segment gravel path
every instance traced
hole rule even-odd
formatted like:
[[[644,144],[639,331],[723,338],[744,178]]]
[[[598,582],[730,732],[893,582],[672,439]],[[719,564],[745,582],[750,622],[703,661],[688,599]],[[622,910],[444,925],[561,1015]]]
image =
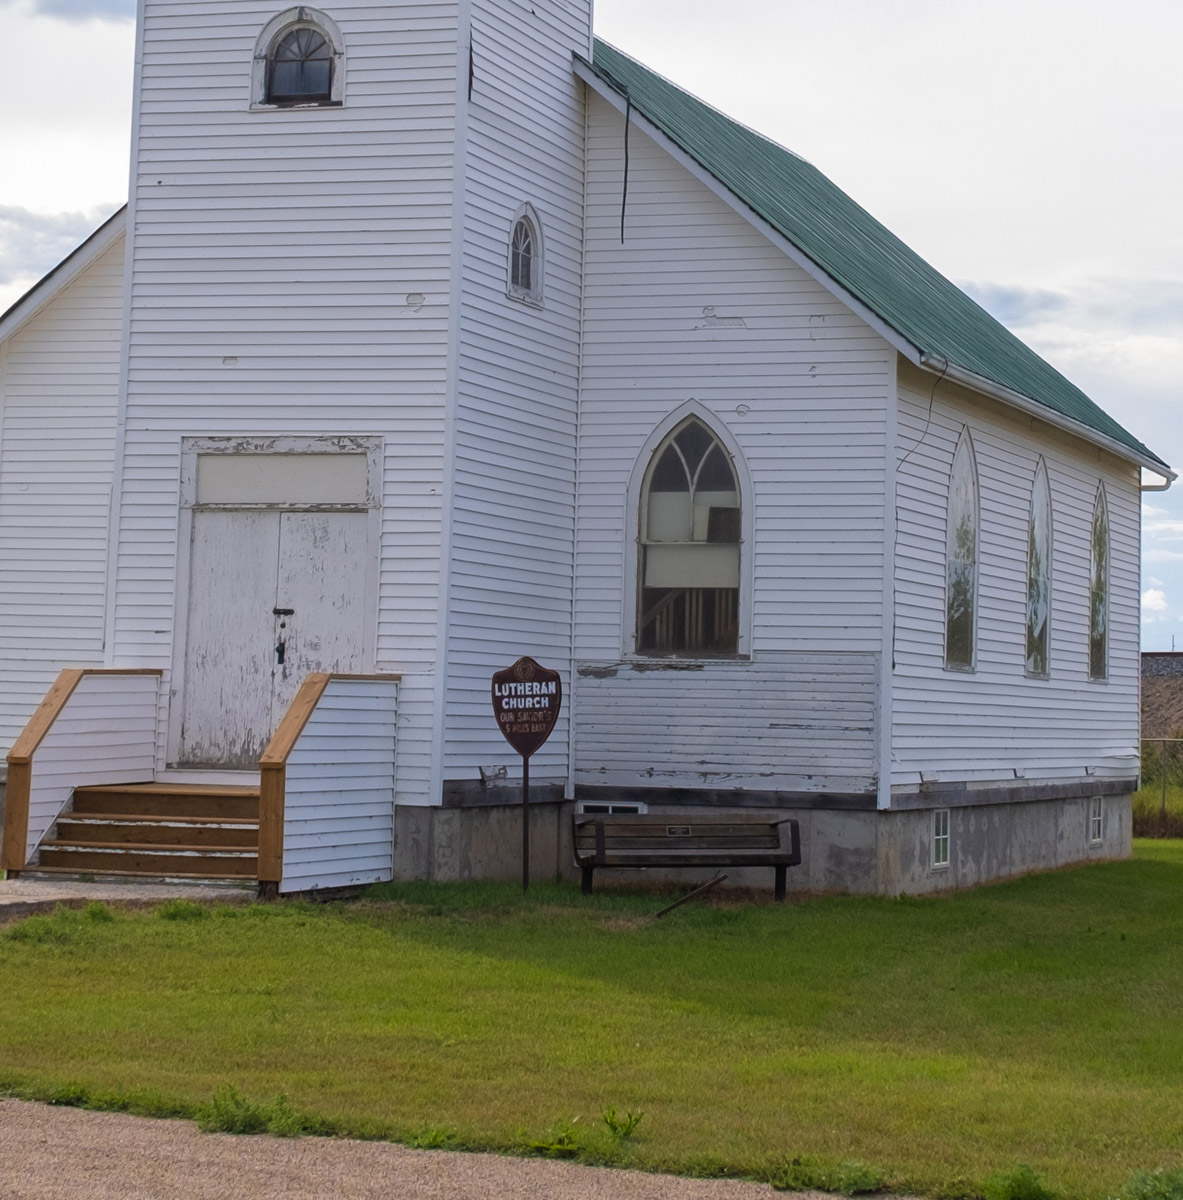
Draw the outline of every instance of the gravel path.
[[[205,903],[250,903],[254,898],[254,889],[233,885],[209,885],[184,882],[161,883],[61,881],[23,878],[0,880],[0,922],[16,919],[36,913],[52,912],[58,904],[79,907],[96,900],[135,906],[141,906],[171,899],[182,898]]]
[[[763,1184],[683,1179],[550,1161],[411,1149],[393,1144],[316,1138],[293,1139],[201,1133],[192,1122],[159,1120],[0,1099],[0,1196],[5,1200],[309,1200],[756,1200],[791,1199]]]

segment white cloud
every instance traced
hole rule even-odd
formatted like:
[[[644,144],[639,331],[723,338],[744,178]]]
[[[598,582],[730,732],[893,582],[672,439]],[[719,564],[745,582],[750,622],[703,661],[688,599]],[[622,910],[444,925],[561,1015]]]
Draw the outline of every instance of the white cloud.
[[[1143,592],[1141,598],[1142,607],[1144,612],[1161,613],[1167,611],[1169,607],[1165,593],[1160,588],[1150,588]]]

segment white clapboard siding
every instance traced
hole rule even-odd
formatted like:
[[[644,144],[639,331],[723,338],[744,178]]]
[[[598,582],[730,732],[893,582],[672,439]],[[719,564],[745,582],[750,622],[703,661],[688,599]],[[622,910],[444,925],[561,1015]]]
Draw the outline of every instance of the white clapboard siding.
[[[151,781],[154,777],[159,676],[98,674],[83,676],[32,756],[27,852],[30,856],[66,806],[76,786]]]
[[[396,681],[331,679],[287,760],[281,892],[348,886],[391,879],[393,867],[397,703],[400,687]]]
[[[407,735],[399,783],[407,795],[427,800],[436,673],[447,372],[458,13],[457,3],[350,0],[330,10],[345,42],[345,101],[342,107],[250,111],[251,68],[257,36],[280,9],[263,0],[211,5],[148,0],[141,33],[142,82],[137,95],[126,439],[122,468],[113,627],[114,661],[170,668],[182,596],[177,596],[177,569],[189,550],[177,544],[178,485],[183,437],[362,436],[382,439],[381,551],[374,641],[364,649],[367,666],[404,674],[399,718]]]
[[[94,666],[102,664],[108,525],[118,395],[122,305],[123,243],[119,238],[0,347],[0,746],[7,750],[57,675],[64,666]]]
[[[632,652],[624,637],[636,599],[626,583],[638,533],[628,525],[630,476],[653,430],[693,398],[737,443],[752,481],[741,501],[752,516],[753,537],[741,547],[754,575],[751,603],[740,619],[749,631],[752,661],[709,665],[697,674],[637,674],[624,662],[614,678],[578,683],[576,752],[578,780],[619,778],[640,784],[648,767],[660,768],[660,782],[726,777],[757,787],[814,787],[839,776],[848,788],[863,788],[876,772],[872,746],[873,666],[881,649],[884,498],[888,401],[894,354],[877,335],[635,127],[631,132],[624,243],[619,235],[623,181],[623,115],[593,96],[589,114],[584,336],[581,412],[575,638],[578,663],[610,663]],[[698,772],[704,734],[698,705],[713,700],[717,683],[759,696],[769,681],[784,681],[800,660],[832,665],[838,696],[853,660],[864,688],[806,737],[770,728],[753,705],[747,716],[764,726],[759,736],[740,737],[724,756]],[[621,748],[638,728],[653,739],[647,757]],[[863,749],[850,756],[845,727],[857,728]]]
[[[579,726],[576,755],[576,779],[578,784],[633,787],[735,788],[849,793],[873,791],[876,774],[876,703],[879,659],[877,654],[770,653],[758,662],[707,662],[655,670],[652,663],[585,664],[576,683]]]
[[[896,614],[893,713],[893,782],[908,789],[925,777],[941,781],[1032,780],[1132,773],[1129,755],[1137,752],[1139,729],[1139,575],[1140,501],[1138,469],[1087,444],[952,386],[941,385],[933,396],[933,381],[908,368],[901,368],[899,527],[896,548]],[[949,474],[957,438],[966,426],[973,437],[980,491],[979,572],[975,671],[963,672],[944,668],[946,512]],[[1047,465],[1052,504],[1050,677],[1042,680],[1025,676],[1028,531],[1031,491],[1040,454]],[[1111,536],[1109,678],[1103,682],[1088,679],[1090,544],[1095,495],[1102,479],[1107,489]]]
[[[574,536],[576,415],[578,387],[580,273],[582,249],[584,96],[572,70],[572,52],[588,53],[591,7],[585,0],[524,6],[514,0],[476,0],[472,13],[473,81],[467,116],[461,339],[454,447],[454,514],[451,553],[445,778],[476,780],[479,767],[517,762],[491,716],[490,676],[526,653],[567,675],[570,654]],[[507,297],[508,246],[514,217],[524,203],[531,205],[542,227],[545,265],[541,308]],[[535,779],[566,780],[568,735],[565,709],[551,738],[531,761]]]

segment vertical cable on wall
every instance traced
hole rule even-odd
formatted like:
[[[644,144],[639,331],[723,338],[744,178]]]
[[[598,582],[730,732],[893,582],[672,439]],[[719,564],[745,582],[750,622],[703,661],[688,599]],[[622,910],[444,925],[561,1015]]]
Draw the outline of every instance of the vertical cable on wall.
[[[630,144],[629,139],[631,120],[631,99],[626,88],[625,93],[626,105],[624,135],[624,167],[620,227],[620,240],[624,245],[625,237],[625,221],[628,189]]]

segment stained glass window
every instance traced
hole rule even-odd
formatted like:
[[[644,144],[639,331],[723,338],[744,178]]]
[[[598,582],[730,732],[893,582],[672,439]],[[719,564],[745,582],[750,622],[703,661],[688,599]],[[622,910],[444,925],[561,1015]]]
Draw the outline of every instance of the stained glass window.
[[[978,485],[972,441],[967,430],[963,430],[954,453],[949,486],[946,542],[946,620],[945,663],[950,667],[973,668],[975,659],[975,633],[978,544]]]
[[[1029,523],[1027,589],[1026,637],[1026,673],[1032,676],[1046,676],[1049,672],[1049,638],[1052,533],[1050,488],[1044,459],[1039,458],[1032,489]]]
[[[1090,580],[1089,677],[1095,679],[1107,679],[1109,595],[1109,568],[1110,538],[1106,496],[1103,484],[1098,490],[1095,502],[1091,535]]]

